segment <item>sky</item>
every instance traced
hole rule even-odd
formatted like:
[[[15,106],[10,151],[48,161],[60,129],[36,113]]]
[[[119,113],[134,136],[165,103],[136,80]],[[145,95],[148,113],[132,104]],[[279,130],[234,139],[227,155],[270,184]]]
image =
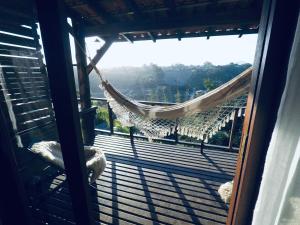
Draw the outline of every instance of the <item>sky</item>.
[[[162,66],[167,66],[175,64],[196,65],[201,65],[205,62],[210,62],[216,65],[222,65],[230,63],[253,63],[255,51],[257,36],[255,33],[250,35],[244,35],[240,38],[237,36],[225,36],[211,37],[207,41],[206,37],[196,38],[186,38],[179,41],[177,39],[159,40],[155,43],[151,41],[138,41],[133,43],[125,42],[114,43],[105,54],[98,64],[99,68],[107,68],[127,66],[140,66],[152,63]],[[96,42],[96,37],[86,38],[88,53],[92,57],[103,43],[104,41]]]

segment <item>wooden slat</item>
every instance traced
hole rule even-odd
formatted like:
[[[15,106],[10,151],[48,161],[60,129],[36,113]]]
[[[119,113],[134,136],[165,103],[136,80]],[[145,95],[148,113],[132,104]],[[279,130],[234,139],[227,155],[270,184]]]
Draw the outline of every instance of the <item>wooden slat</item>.
[[[49,102],[46,100],[38,100],[40,101],[35,101],[24,103],[20,103],[13,105],[14,110],[15,114],[23,113],[26,112],[38,109],[43,109],[48,107],[49,106]]]
[[[35,50],[30,49],[10,48],[11,46],[4,45],[0,44],[0,54],[11,55],[21,56],[34,57],[38,57],[38,56],[40,53]]]
[[[17,36],[9,35],[1,33],[0,34],[0,41],[5,43],[9,43],[10,44],[23,46],[35,48],[36,47],[36,43],[33,39],[29,39]]]
[[[25,96],[35,97],[39,97],[43,95],[48,95],[48,90],[44,90],[36,91],[37,90],[33,91],[20,92],[10,93],[6,95],[12,99],[19,99],[17,98],[23,99],[25,94]]]
[[[2,49],[16,51],[25,51],[23,50],[27,51],[28,49],[28,52],[32,51],[32,54],[35,50],[36,52],[36,49],[32,47],[20,46],[18,46],[8,45],[4,43],[0,43],[0,48]]]
[[[14,105],[20,103],[25,103],[31,101],[46,100],[50,101],[49,100],[49,96],[45,94],[46,95],[35,96],[29,97],[25,97],[21,96],[20,98],[14,98],[6,99],[6,102],[10,102]]]
[[[8,32],[11,33],[25,36],[29,37],[33,37],[33,33],[32,29],[24,27],[20,26],[22,25],[18,25],[10,24],[0,23],[0,31]]]
[[[45,87],[45,85],[46,85],[44,80],[41,80],[31,79],[31,81],[25,82],[11,82],[7,83],[7,87],[9,87],[9,89],[17,89],[22,88],[27,89],[27,88],[31,89],[37,87]]]
[[[36,127],[42,126],[49,123],[53,121],[53,116],[52,118],[49,114],[48,116],[42,117],[40,117],[36,119],[32,119],[18,124],[18,131],[21,131],[26,130],[31,128]]]
[[[48,108],[40,108],[42,109],[38,109],[21,113],[16,115],[17,122],[22,123],[28,121],[32,119],[37,119],[41,117],[49,116],[53,116],[53,110]]]
[[[31,67],[21,66],[17,67],[19,66],[11,67],[6,67],[2,68],[3,72],[6,74],[22,74],[22,76],[28,76],[35,73],[32,72],[41,72],[41,65],[37,65],[39,66]]]
[[[29,67],[40,66],[38,59],[34,58],[22,58],[12,57],[0,56],[0,65],[11,66],[20,66]]]

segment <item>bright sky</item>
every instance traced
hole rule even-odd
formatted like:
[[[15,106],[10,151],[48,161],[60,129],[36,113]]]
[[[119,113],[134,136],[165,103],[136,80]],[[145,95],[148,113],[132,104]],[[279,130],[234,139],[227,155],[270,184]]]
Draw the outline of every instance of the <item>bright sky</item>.
[[[207,61],[208,61],[216,65],[222,65],[230,63],[253,63],[257,37],[256,33],[251,35],[243,35],[240,39],[236,36],[226,36],[210,37],[209,41],[205,37],[197,38],[186,38],[179,41],[177,39],[159,40],[155,43],[151,41],[138,41],[133,43],[126,42],[118,43],[114,43],[99,62],[98,67],[107,68],[125,66],[140,66],[147,64],[154,63],[161,66],[167,66],[178,63],[188,65],[200,65]],[[95,42],[96,38],[86,38],[89,54],[93,56],[97,50],[104,42]]]

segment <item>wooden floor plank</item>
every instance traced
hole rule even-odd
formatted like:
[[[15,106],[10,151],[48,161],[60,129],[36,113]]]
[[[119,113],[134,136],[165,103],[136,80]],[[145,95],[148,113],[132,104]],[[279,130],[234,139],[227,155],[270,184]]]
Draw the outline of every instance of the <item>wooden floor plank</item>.
[[[213,159],[206,154],[206,153],[202,156],[200,152],[198,155],[193,156],[185,154],[186,155],[178,157],[178,154],[170,154],[170,152],[160,152],[158,153],[153,151],[152,148],[150,152],[148,149],[138,148],[133,150],[131,146],[122,147],[124,146],[119,147],[118,145],[112,143],[109,145],[107,144],[95,143],[106,152],[110,153],[127,155],[132,157],[141,158],[143,157],[151,159],[152,158],[156,158],[156,160],[159,155],[159,158],[166,162],[175,163],[173,162],[194,167],[203,166],[209,168],[217,168],[217,165],[222,166],[222,169],[230,171],[234,171],[234,168],[232,168],[232,161],[220,161],[214,158]]]
[[[225,224],[227,215],[228,205],[224,204],[217,193],[220,184],[233,179],[237,157],[236,153],[206,150],[204,155],[201,155],[200,150],[194,147],[156,143],[150,143],[143,140],[135,140],[133,147],[129,139],[115,136],[98,135],[94,144],[104,150],[107,160],[107,166],[103,174],[96,182],[95,187],[90,189],[95,221],[100,224],[200,224],[210,225]],[[61,217],[66,217],[66,223],[72,222],[72,209],[67,187],[64,186],[39,206],[38,217],[41,221],[47,219],[55,224],[55,220],[60,220]],[[53,180],[49,180],[47,185],[51,190],[65,180],[65,175],[60,175]]]

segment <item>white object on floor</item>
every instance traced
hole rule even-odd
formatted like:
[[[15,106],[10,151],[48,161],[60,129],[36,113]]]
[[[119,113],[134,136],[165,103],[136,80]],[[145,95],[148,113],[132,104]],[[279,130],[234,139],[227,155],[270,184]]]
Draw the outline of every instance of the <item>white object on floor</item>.
[[[84,146],[84,150],[86,161],[86,163],[87,169],[91,172],[90,183],[92,183],[103,173],[106,166],[106,158],[104,154],[101,149],[93,146]],[[32,145],[31,149],[34,153],[38,154],[48,161],[63,169],[65,168],[64,165],[61,149],[61,147],[59,143],[55,141],[42,141]]]
[[[218,192],[219,193],[221,198],[225,203],[229,203],[230,202],[231,194],[232,196],[233,185],[233,181],[229,181],[231,182],[227,182],[223,184],[219,187]]]

